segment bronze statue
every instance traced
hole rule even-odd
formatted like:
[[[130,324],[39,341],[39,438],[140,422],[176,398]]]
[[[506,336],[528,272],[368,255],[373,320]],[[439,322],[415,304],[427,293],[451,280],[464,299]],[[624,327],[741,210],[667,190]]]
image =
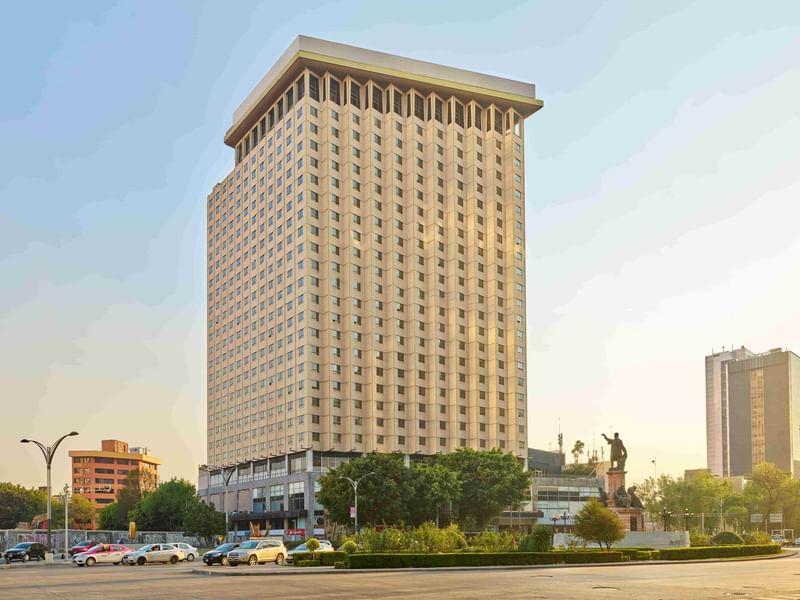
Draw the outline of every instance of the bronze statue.
[[[632,486],[627,490],[627,494],[630,500],[630,508],[636,508],[642,509],[644,508],[640,498],[636,495],[636,486]]]
[[[630,505],[630,501],[625,489],[622,484],[615,492],[614,497],[614,506],[622,508],[628,508]]]
[[[612,463],[612,467],[608,470],[613,471],[625,471],[625,463],[628,455],[625,447],[618,433],[614,433],[614,438],[609,438],[604,434],[600,434],[603,436],[607,443],[611,445],[610,454],[610,459]]]

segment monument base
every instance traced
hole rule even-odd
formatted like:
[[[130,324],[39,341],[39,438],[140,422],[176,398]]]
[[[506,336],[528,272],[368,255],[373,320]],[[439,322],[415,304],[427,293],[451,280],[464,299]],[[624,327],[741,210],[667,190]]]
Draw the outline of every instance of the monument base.
[[[643,509],[638,508],[609,507],[616,514],[623,526],[626,532],[640,532],[644,531],[644,520]]]
[[[626,471],[609,470],[606,474],[606,491],[609,507],[613,507],[617,505],[616,499],[615,497],[617,492],[621,487],[624,492],[625,488],[625,479]]]

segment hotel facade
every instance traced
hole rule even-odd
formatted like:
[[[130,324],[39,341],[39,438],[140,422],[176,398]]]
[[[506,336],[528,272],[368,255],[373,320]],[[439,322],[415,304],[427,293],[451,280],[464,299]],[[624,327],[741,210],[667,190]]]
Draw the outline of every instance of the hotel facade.
[[[224,142],[234,150],[235,166],[213,189],[207,199],[208,466],[199,471],[200,494],[229,513],[239,530],[254,522],[274,534],[303,536],[321,528],[322,508],[314,500],[320,474],[341,462],[368,452],[399,452],[412,460],[461,448],[500,449],[527,458],[524,120],[542,106],[532,85],[301,36],[295,40],[234,114]]]

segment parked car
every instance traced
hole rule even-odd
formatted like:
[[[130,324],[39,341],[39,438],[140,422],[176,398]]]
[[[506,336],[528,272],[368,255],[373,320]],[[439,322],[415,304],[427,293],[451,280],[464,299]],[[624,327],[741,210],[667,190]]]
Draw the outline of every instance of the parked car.
[[[150,544],[142,547],[137,550],[125,553],[122,558],[123,564],[130,565],[137,565],[141,566],[150,563],[166,563],[177,564],[179,561],[184,560],[185,556],[182,551],[171,544],[161,543],[163,544]]]
[[[203,555],[203,561],[206,565],[210,566],[214,564],[220,564],[225,566],[229,565],[227,556],[230,551],[239,547],[239,543],[225,543],[218,546],[214,549],[207,552]]]
[[[7,549],[3,556],[7,563],[17,560],[27,562],[32,559],[42,560],[45,558],[46,548],[44,544],[33,542],[21,542],[11,548]]]
[[[88,550],[74,555],[73,559],[73,563],[79,566],[85,566],[90,567],[100,563],[106,563],[118,565],[122,562],[123,554],[133,552],[131,548],[116,544],[98,544]]]
[[[249,540],[240,544],[238,549],[232,550],[228,553],[227,558],[230,566],[236,566],[243,563],[253,566],[257,564],[262,564],[268,562],[276,562],[276,564],[283,564],[287,555],[287,550],[281,540]]]
[[[800,537],[796,537],[794,541],[794,545],[800,545]]]
[[[184,553],[186,562],[192,562],[199,557],[199,552],[197,548],[187,543],[179,542],[177,543],[173,543],[172,545],[181,550]]]
[[[309,552],[305,543],[304,543],[287,552],[287,562],[291,563],[293,562],[293,558],[296,553],[302,553]],[[332,544],[326,540],[319,540],[320,544],[319,549],[315,552],[329,552],[334,551]]]
[[[84,540],[73,546],[67,551],[70,557],[74,556],[74,555],[88,550],[97,545],[97,542],[90,540]]]
[[[771,536],[771,542],[775,544],[784,544],[785,542],[785,538],[781,535],[776,534]]]

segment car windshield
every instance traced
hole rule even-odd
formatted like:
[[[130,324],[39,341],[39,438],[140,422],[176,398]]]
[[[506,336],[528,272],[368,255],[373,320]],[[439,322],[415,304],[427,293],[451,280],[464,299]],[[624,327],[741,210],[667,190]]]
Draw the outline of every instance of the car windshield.
[[[153,545],[152,544],[150,545],[146,545],[138,549],[140,550],[137,551],[144,552],[150,551]]]
[[[17,549],[26,549],[31,547],[33,543],[27,542],[25,543],[19,543],[13,548]]]
[[[304,544],[302,544],[294,548],[295,553],[296,552],[306,552],[307,550],[307,546]]]
[[[253,549],[257,547],[259,542],[257,541],[248,541],[241,544],[240,548],[245,549]]]
[[[232,549],[233,548],[233,544],[228,543],[220,545],[214,550],[222,552],[226,552]]]
[[[103,545],[101,544],[97,544],[99,545],[96,545],[87,550],[89,552],[99,552],[103,550]]]

